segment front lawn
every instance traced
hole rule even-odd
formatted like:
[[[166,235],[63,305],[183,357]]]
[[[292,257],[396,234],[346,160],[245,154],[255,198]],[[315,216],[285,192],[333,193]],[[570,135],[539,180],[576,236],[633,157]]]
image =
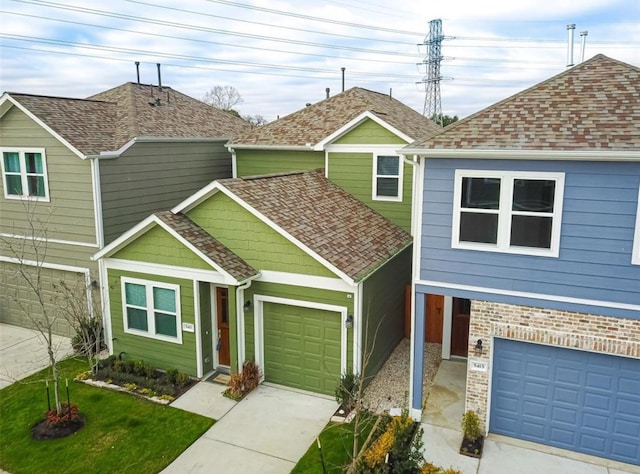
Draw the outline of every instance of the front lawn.
[[[169,407],[155,404],[126,393],[118,393],[71,381],[77,374],[87,369],[86,362],[71,359],[61,362],[62,384],[61,397],[66,401],[64,379],[69,378],[71,402],[78,405],[80,412],[86,416],[86,425],[73,435],[62,439],[43,441],[33,441],[29,428],[42,419],[47,407],[44,379],[47,375],[48,369],[0,390],[0,431],[2,438],[2,446],[0,450],[0,467],[14,474],[54,472],[77,473],[102,473],[107,472],[151,474],[159,472],[205,432],[215,422],[208,418]]]

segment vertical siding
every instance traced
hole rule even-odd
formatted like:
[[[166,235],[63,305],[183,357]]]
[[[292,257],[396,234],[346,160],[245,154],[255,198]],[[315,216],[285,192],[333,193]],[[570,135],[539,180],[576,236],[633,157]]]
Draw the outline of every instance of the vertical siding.
[[[124,276],[158,282],[180,285],[180,305],[182,322],[195,324],[194,298],[192,281],[147,274],[126,272],[110,269],[107,274],[110,287],[110,306],[114,355],[122,355],[128,359],[142,360],[157,368],[165,369],[176,368],[193,376],[197,376],[196,349],[196,333],[182,332],[182,344],[178,344],[125,333],[121,289],[121,278]]]
[[[595,162],[457,160],[427,160],[424,183],[420,279],[488,288],[637,305],[640,301],[640,266],[630,264],[640,180],[640,163]],[[451,248],[451,229],[454,176],[455,169],[482,169],[566,172],[559,258],[553,258],[464,250]],[[561,303],[546,302],[549,307],[588,312],[594,309]],[[614,314],[640,317],[637,313],[603,309]],[[509,302],[518,304],[512,297]]]
[[[47,238],[88,243],[96,243],[91,166],[90,161],[81,159],[16,107],[12,107],[0,120],[0,134],[3,147],[44,148],[46,157],[50,202],[34,201],[32,206],[37,220],[46,222]],[[4,199],[4,180],[0,180],[0,233],[24,234],[27,222],[25,218],[26,208],[25,200]]]
[[[335,277],[335,275],[308,255],[222,193],[216,193],[205,202],[188,212],[188,216],[200,226],[255,268],[259,269],[300,273],[321,276]]]
[[[368,144],[372,145],[387,144],[407,144],[404,140],[372,120],[367,118],[366,120],[350,131],[333,142],[335,144]]]
[[[257,294],[327,304],[346,307],[349,314],[353,314],[353,298],[352,294],[348,293],[326,290],[261,282],[254,282],[250,288],[245,291],[245,300],[249,300],[253,301],[253,297]],[[254,312],[253,308],[249,311],[244,313],[246,356],[247,360],[255,359],[255,353]],[[347,368],[350,369],[353,365],[353,329],[347,330]],[[352,295],[350,299],[348,295]]]
[[[214,270],[210,266],[161,227],[155,226],[144,234],[114,254],[113,258],[186,267],[208,270]]]
[[[136,143],[119,158],[99,160],[105,239],[108,243],[146,217],[156,211],[171,208],[213,180],[231,177],[231,156],[222,142]]]
[[[330,152],[328,162],[329,179],[361,201],[407,231],[411,232],[411,209],[413,172],[411,165],[404,164],[403,173],[403,179],[402,202],[372,200],[373,176],[373,153],[361,152],[348,153],[342,152]]]
[[[324,168],[324,153],[312,151],[266,150],[244,150],[240,149],[236,151],[236,157],[237,173],[238,177],[260,175],[293,171],[314,170],[312,169]]]
[[[364,334],[366,351],[372,354],[366,368],[366,377],[371,376],[377,372],[403,337],[404,333],[405,288],[411,281],[411,268],[412,246],[388,262],[364,282],[362,307],[365,320]]]

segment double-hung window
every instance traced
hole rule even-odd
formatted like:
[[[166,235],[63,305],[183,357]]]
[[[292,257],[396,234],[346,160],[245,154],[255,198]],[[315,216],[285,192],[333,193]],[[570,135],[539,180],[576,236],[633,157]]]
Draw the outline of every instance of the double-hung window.
[[[480,170],[456,170],[455,178],[452,247],[502,252],[549,256],[558,256],[564,185],[564,173],[498,171]]]
[[[3,178],[4,192],[5,198],[10,199],[18,199],[26,197],[32,198],[38,200],[49,201],[49,193],[47,177],[45,152],[44,149],[18,149],[2,148],[2,162],[1,160]]]
[[[636,216],[635,231],[633,243],[632,254],[632,264],[640,265],[640,190],[639,190]]]
[[[168,284],[122,277],[122,288],[124,332],[177,343],[182,343],[180,307],[180,293],[178,285]]]
[[[373,200],[402,201],[402,180],[403,164],[400,156],[392,155],[374,155],[374,164],[373,168],[374,172],[373,181]]]

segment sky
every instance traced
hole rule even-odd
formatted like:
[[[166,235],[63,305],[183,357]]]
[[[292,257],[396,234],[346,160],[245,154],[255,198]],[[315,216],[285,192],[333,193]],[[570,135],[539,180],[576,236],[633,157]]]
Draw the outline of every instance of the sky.
[[[242,115],[261,116],[270,121],[325,98],[328,87],[332,96],[342,90],[343,67],[345,89],[357,86],[391,95],[423,114],[425,107],[429,32],[433,20],[441,20],[442,32],[439,88],[443,114],[464,117],[567,69],[569,54],[567,24],[575,24],[573,58],[576,65],[582,59],[582,31],[587,31],[584,58],[588,59],[599,53],[640,67],[640,2],[636,0],[342,0],[111,0],[105,3],[85,0],[0,0],[0,91],[83,98],[136,79],[135,61],[140,61],[140,80],[144,83],[158,84],[157,62],[161,64],[162,83],[200,100],[215,85],[231,85],[239,91],[244,101],[235,107]]]

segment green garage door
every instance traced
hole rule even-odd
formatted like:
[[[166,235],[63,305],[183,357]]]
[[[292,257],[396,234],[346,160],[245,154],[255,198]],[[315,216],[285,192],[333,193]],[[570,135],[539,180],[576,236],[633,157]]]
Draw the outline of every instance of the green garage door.
[[[341,372],[340,355],[341,317],[340,313],[302,307],[265,302],[263,307],[264,345],[264,372],[266,381],[320,393],[333,394]]]

